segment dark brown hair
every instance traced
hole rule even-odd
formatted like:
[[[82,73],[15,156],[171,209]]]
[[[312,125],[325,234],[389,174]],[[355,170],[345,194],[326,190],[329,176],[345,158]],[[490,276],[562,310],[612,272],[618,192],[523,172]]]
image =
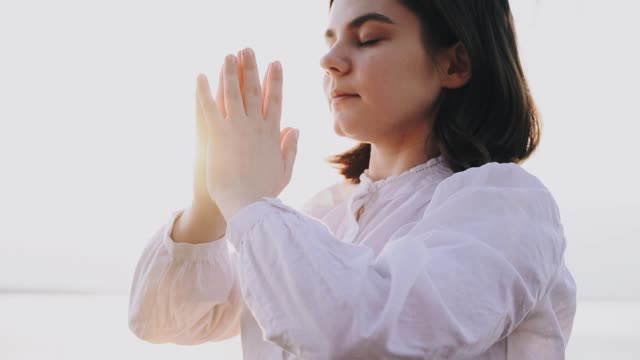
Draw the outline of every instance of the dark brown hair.
[[[421,23],[423,45],[427,53],[434,58],[438,51],[453,46],[459,42],[464,46],[469,56],[472,76],[465,86],[454,89],[443,89],[434,107],[432,130],[426,142],[435,152],[427,154],[429,158],[441,154],[452,171],[457,172],[492,162],[506,162],[523,163],[536,149],[540,141],[541,123],[520,62],[513,19],[508,0],[397,0],[416,15]],[[370,143],[361,143],[348,151],[325,158],[350,182],[359,184],[359,177],[369,165],[371,147]],[[330,0],[329,8],[334,3]]]

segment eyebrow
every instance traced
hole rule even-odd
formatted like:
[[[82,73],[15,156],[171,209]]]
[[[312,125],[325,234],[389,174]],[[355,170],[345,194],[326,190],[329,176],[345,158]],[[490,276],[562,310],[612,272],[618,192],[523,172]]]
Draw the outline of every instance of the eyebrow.
[[[346,27],[351,30],[355,29],[361,26],[365,23],[369,21],[376,21],[381,22],[387,24],[396,25],[391,19],[384,15],[379,13],[371,12],[359,16],[352,20]],[[335,33],[332,29],[328,29],[325,33],[325,38],[331,38],[335,37]]]

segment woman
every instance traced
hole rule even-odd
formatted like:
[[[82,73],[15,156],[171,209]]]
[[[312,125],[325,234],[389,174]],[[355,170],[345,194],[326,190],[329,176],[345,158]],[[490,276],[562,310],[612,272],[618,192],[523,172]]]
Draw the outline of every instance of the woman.
[[[180,212],[151,239],[136,268],[130,299],[130,329],[145,341],[193,344],[226,339],[241,334],[245,359],[563,359],[576,309],[576,285],[564,262],[565,239],[557,205],[547,188],[519,165],[536,149],[539,139],[539,120],[519,62],[511,13],[507,0],[341,0],[330,3],[329,28],[326,33],[328,51],[320,63],[326,73],[324,85],[337,134],[361,141],[358,147],[330,159],[346,179],[316,194],[299,212],[276,198],[289,182],[296,152],[297,130],[280,129],[282,68],[272,63],[261,87],[255,57],[250,48],[225,60],[215,102],[204,76],[199,77],[196,97],[201,155],[196,171],[193,206]]]

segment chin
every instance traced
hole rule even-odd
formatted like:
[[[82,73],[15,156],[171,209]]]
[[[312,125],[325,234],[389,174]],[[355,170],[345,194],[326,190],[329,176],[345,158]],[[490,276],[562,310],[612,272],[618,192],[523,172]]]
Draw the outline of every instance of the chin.
[[[338,128],[334,128],[334,133],[338,136],[342,137],[346,137],[346,136],[342,130]]]
[[[339,113],[333,114],[333,125],[334,133],[339,136],[351,139],[355,141],[364,141],[368,138],[367,133],[372,130],[367,128],[365,118],[367,117],[360,114],[350,114],[343,112]]]
[[[334,132],[337,136],[349,139],[358,142],[363,142],[365,141],[362,136],[358,135],[358,133],[351,131],[346,131],[341,127],[336,125],[335,127],[334,125]]]
[[[334,133],[339,136],[353,139],[354,137],[354,132],[350,131],[349,127],[345,125],[344,121],[341,121],[337,119],[334,119]]]

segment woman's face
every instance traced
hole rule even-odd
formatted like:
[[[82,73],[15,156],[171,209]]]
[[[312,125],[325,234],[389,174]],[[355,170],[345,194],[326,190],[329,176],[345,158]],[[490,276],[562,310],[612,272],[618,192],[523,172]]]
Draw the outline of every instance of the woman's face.
[[[423,139],[427,130],[427,110],[431,108],[441,89],[435,67],[423,47],[419,19],[396,0],[335,0],[330,11],[326,42],[329,49],[319,62],[325,71],[323,85],[334,120],[334,130],[337,134],[363,142],[376,143],[392,141],[405,142],[411,137]],[[348,26],[353,20],[370,13],[383,14],[382,20],[373,19],[356,22],[353,27]],[[331,98],[335,90],[358,95],[336,100]],[[365,44],[373,39],[377,42]],[[393,22],[388,24],[384,17]]]

